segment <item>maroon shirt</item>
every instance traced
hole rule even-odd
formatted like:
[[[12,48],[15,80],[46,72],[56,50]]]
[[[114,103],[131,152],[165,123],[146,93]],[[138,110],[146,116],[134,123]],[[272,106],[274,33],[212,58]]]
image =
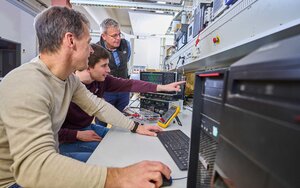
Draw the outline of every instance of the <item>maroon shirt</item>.
[[[156,92],[157,85],[148,82],[137,80],[126,79],[118,78],[111,76],[107,76],[104,82],[93,81],[91,84],[86,85],[87,89],[99,97],[102,97],[104,92]],[[87,114],[79,107],[74,103],[71,102],[66,118],[59,132],[59,143],[68,143],[77,141],[76,137],[77,133],[77,130],[84,128],[88,126],[93,122],[94,116],[90,116]]]

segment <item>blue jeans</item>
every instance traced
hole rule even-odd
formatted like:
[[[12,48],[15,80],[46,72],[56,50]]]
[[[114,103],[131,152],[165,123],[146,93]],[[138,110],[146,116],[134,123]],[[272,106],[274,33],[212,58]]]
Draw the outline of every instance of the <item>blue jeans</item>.
[[[104,99],[118,109],[118,110],[122,112],[124,109],[129,103],[129,97],[130,93],[128,92],[105,92],[103,96]],[[103,122],[96,118],[95,121],[96,123],[106,127],[107,125],[107,123]]]
[[[121,92],[117,93],[109,92],[105,92],[103,96],[104,99],[108,102],[114,106],[120,111],[122,112],[124,109],[129,103],[129,94],[131,93],[127,92]]]
[[[8,188],[23,188],[20,186],[16,183],[12,185]]]
[[[59,145],[59,149],[61,154],[83,162],[86,162],[89,158],[100,142],[96,141],[85,142],[83,141],[77,141],[73,143],[64,143]],[[90,130],[94,130],[99,136],[103,138],[109,130],[109,129],[100,125],[94,124],[89,125],[89,126],[79,130],[79,131]]]

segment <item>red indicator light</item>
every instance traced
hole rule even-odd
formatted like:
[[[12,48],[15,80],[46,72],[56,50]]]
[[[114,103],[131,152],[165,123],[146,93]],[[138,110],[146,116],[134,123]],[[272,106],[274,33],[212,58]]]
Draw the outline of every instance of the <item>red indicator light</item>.
[[[204,77],[213,77],[220,76],[220,73],[206,73],[204,74],[200,74],[197,76]]]

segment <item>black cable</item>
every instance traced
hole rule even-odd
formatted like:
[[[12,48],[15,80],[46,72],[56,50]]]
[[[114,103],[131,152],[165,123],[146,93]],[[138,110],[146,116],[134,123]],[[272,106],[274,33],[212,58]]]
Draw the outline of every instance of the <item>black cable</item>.
[[[188,107],[192,108],[192,106],[187,103],[185,105]]]
[[[129,107],[133,109],[138,108],[139,109],[140,108],[139,105],[135,107],[131,106]]]
[[[179,126],[182,126],[182,124],[178,116],[175,117],[175,118]]]
[[[128,106],[131,107],[132,104],[138,100],[140,96],[140,94],[138,94],[137,98],[131,102]],[[137,108],[139,105],[136,107],[132,107],[133,108]]]
[[[191,109],[194,109],[190,106],[186,104],[185,105],[183,108],[183,109],[188,110],[192,112],[193,110]],[[186,106],[186,107],[185,108],[185,106]]]
[[[176,70],[177,68],[180,60],[183,59],[184,61],[185,57],[183,56],[179,56],[177,61],[176,64],[176,65],[174,69]],[[176,72],[177,72],[178,71],[176,71]]]
[[[180,180],[188,178],[186,177],[182,177],[178,178],[172,178],[172,180]]]

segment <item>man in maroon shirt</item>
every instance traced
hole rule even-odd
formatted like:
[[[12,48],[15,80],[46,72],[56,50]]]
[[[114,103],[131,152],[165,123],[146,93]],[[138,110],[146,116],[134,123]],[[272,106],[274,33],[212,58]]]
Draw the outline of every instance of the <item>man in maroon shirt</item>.
[[[117,78],[109,75],[110,71],[108,64],[110,55],[108,51],[96,44],[91,45],[94,51],[95,52],[89,56],[89,68],[83,71],[78,71],[75,73],[91,92],[100,97],[102,97],[104,92],[147,92],[170,91],[180,91],[180,84],[186,83],[184,81],[180,82],[176,82],[166,85],[158,85],[142,81]],[[59,132],[60,152],[62,154],[81,161],[85,162],[90,156],[109,129],[100,125],[92,123],[94,117],[87,114],[83,111],[75,104],[71,102],[64,124]]]

